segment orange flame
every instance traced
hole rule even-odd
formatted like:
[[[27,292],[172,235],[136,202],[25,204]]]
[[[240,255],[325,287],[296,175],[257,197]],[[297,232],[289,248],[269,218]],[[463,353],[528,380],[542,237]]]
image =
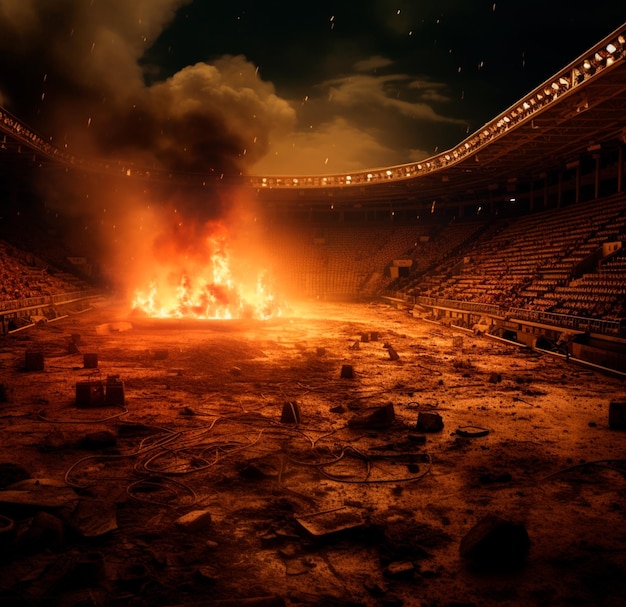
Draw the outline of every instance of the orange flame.
[[[168,260],[169,267],[165,278],[152,280],[147,290],[136,290],[132,305],[132,310],[154,318],[238,319],[249,318],[264,320],[281,315],[281,308],[266,281],[266,272],[260,272],[254,284],[246,284],[242,281],[234,280],[231,271],[230,257],[223,239],[214,236],[206,239],[212,252],[206,265],[190,259],[188,255],[183,256],[182,263],[174,259]],[[179,265],[188,266],[181,269]]]

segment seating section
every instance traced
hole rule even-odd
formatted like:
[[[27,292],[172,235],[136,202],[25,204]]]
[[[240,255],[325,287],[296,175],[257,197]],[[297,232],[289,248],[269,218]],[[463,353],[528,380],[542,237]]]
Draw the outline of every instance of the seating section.
[[[282,277],[283,286],[295,296],[327,300],[353,300],[372,297],[379,294],[389,285],[391,278],[389,267],[396,259],[413,260],[413,270],[429,266],[462,239],[467,236],[468,228],[450,230],[456,236],[447,240],[442,235],[433,237],[439,228],[433,225],[390,226],[370,225],[365,226],[343,225],[331,225],[323,228],[286,226],[282,228],[273,227],[271,234],[267,234],[268,245],[271,250],[272,262],[277,274]],[[476,223],[470,230],[477,230]]]
[[[44,262],[33,255],[20,250],[6,242],[0,240],[0,302],[19,301],[40,297],[57,295],[91,288],[82,281],[69,273],[63,272],[49,266]]]
[[[606,320],[626,319],[626,237],[626,194],[539,212],[513,219],[472,219],[441,224],[431,221],[409,225],[387,224],[328,224],[271,225],[265,233],[268,258],[278,284],[285,295],[305,299],[365,301],[384,294],[401,298],[410,303],[425,297],[506,309],[520,309],[535,313],[556,314]],[[77,291],[88,286],[74,276],[49,267],[37,257],[0,240],[0,302],[23,300]],[[390,272],[395,260],[403,260],[402,272]]]
[[[454,257],[441,264],[429,275],[416,277],[402,286],[400,290],[404,297],[426,296],[438,298],[522,308],[563,314],[611,319],[623,318],[625,314],[624,303],[626,268],[626,257],[621,245],[626,239],[626,197],[617,197],[529,215],[510,222],[496,222],[478,238],[467,245]]]

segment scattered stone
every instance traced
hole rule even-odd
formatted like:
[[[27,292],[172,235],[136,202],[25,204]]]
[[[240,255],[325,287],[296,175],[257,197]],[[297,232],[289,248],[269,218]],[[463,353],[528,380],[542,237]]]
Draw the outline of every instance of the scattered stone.
[[[499,383],[503,380],[500,374],[495,372],[492,372],[489,377],[489,383]]]
[[[155,360],[164,360],[168,358],[169,354],[169,353],[168,349],[155,349],[152,353],[152,358]]]
[[[619,401],[611,401],[609,405],[609,426],[611,429],[626,430],[626,401]]]
[[[343,405],[338,405],[331,408],[330,407],[330,412],[333,413],[343,413],[347,410],[346,409]]]
[[[219,578],[218,572],[215,568],[208,566],[201,566],[196,569],[196,574],[197,578],[203,581],[212,582],[216,582]]]
[[[389,358],[392,360],[396,361],[400,358],[398,354],[392,346],[390,346],[386,349],[388,350]]]
[[[461,540],[460,549],[461,556],[483,564],[500,565],[506,566],[521,563],[527,555],[530,545],[530,541],[525,525],[506,520],[494,515],[487,515],[476,524]]]
[[[74,510],[67,518],[68,526],[85,538],[92,537],[99,537],[117,529],[117,508],[114,502],[94,499],[81,499]]]
[[[55,516],[44,511],[40,511],[34,517],[29,527],[18,539],[18,544],[22,547],[34,551],[41,551],[47,549],[58,551],[63,547],[65,533],[63,522]]]
[[[230,370],[231,375],[236,376],[240,376],[242,372],[241,368],[237,366],[233,366]]]
[[[419,412],[416,427],[419,432],[432,433],[441,431],[444,427],[444,423],[440,414],[431,412]]]
[[[301,414],[299,406],[297,402],[293,401],[288,401],[283,404],[283,407],[281,417],[281,423],[297,424],[301,423]]]
[[[342,365],[340,376],[342,378],[349,379],[353,379],[354,377],[354,370],[352,366],[353,365],[346,364]]]
[[[285,565],[286,571],[286,575],[292,576],[304,574],[308,572],[309,568],[308,564],[304,561],[299,559],[293,559],[287,561]]]
[[[317,347],[316,352],[317,356],[324,356],[326,353],[326,348],[322,347]]]
[[[356,415],[348,421],[348,427],[353,429],[360,428],[382,428],[390,426],[395,420],[395,412],[393,403],[388,403],[387,405],[373,409]]]
[[[349,348],[351,350],[359,350],[360,348],[360,346],[359,341],[355,341]]]
[[[382,597],[387,591],[386,587],[381,585],[376,580],[368,579],[364,583],[364,587],[371,596],[378,598]]]
[[[288,544],[282,548],[277,551],[279,555],[284,558],[294,558],[299,552],[299,548],[294,544]]]
[[[21,465],[9,462],[2,462],[0,465],[0,489],[29,478],[31,478],[30,473],[24,468]]]
[[[216,542],[212,540],[207,540],[205,543],[205,547],[209,550],[213,551],[217,549],[219,546],[220,545]]]
[[[390,563],[386,568],[384,572],[387,576],[399,579],[406,579],[414,576],[415,567],[412,562],[408,561],[399,561]]]
[[[207,510],[194,510],[180,517],[175,521],[175,525],[180,528],[189,531],[204,531],[212,528],[212,520],[211,513]]]

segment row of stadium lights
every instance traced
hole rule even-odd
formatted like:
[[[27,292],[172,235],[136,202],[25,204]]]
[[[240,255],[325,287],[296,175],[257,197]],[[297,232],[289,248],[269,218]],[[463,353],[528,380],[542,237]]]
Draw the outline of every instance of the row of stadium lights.
[[[619,35],[615,40],[596,52],[571,71],[569,75],[562,75],[541,90],[528,97],[518,106],[454,149],[418,163],[389,168],[385,170],[371,172],[360,172],[353,175],[312,176],[300,177],[251,177],[252,185],[263,188],[280,187],[299,187],[348,186],[354,184],[365,184],[390,180],[411,178],[420,173],[427,173],[444,167],[458,161],[481,146],[491,141],[515,124],[526,118],[568,90],[591,77],[603,69],[612,65],[619,59],[623,58],[626,51],[626,41],[623,35]]]
[[[579,67],[574,68],[568,76],[562,75],[542,90],[525,99],[519,106],[454,149],[421,162],[376,171],[360,172],[354,175],[344,175],[293,177],[249,177],[249,185],[262,188],[275,187],[316,187],[374,183],[389,180],[406,179],[442,168],[461,159],[495,138],[519,121],[526,118],[561,94],[623,58],[626,51],[626,39],[621,33],[616,39],[583,61]],[[47,142],[16,119],[0,108],[0,119],[4,127],[13,132],[20,138],[28,140],[30,146],[37,148],[45,154],[71,165],[109,172],[119,172],[119,163],[117,168],[97,160],[89,160],[69,154]],[[162,176],[162,171],[151,172],[125,166],[121,168],[123,176]],[[1,148],[6,148],[6,135],[5,140]]]

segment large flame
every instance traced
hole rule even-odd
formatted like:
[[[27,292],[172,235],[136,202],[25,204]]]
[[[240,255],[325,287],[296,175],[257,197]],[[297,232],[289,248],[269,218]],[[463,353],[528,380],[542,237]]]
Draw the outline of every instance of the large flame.
[[[159,270],[145,289],[135,291],[132,307],[133,311],[155,318],[237,319],[250,318],[265,320],[281,315],[281,308],[269,284],[266,270],[261,270],[251,279],[249,267],[242,277],[234,278],[231,266],[231,255],[228,249],[226,231],[221,230],[202,239],[201,247],[193,247],[193,254],[189,252],[190,243],[185,243],[185,250],[181,254],[180,247],[166,247],[166,253],[162,257]]]

